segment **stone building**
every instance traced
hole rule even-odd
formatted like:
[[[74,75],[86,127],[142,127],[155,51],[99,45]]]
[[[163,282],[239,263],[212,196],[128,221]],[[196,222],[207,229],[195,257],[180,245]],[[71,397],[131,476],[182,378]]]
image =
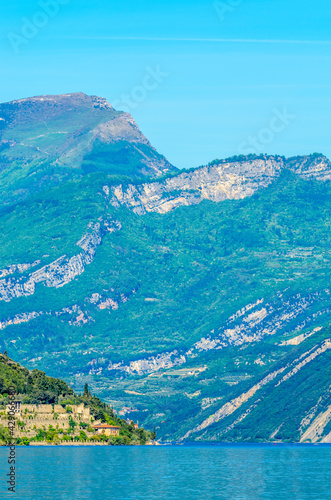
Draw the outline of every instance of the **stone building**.
[[[97,425],[93,425],[93,429],[95,429],[97,434],[103,434],[107,436],[119,436],[119,434],[120,428],[112,425],[104,424],[101,424]]]
[[[18,437],[26,436],[31,438],[35,436],[40,429],[48,430],[50,426],[55,429],[66,431],[70,428],[70,423],[73,419],[76,425],[75,434],[80,432],[83,427],[87,436],[90,437],[96,433],[90,429],[90,433],[85,427],[89,426],[101,424],[100,420],[96,421],[90,412],[90,408],[83,405],[85,404],[75,405],[67,405],[65,408],[58,404],[45,404],[35,405],[15,404],[15,415],[16,425],[15,436]],[[6,411],[0,414],[0,424],[8,428],[8,414],[10,411],[10,405],[7,404]]]

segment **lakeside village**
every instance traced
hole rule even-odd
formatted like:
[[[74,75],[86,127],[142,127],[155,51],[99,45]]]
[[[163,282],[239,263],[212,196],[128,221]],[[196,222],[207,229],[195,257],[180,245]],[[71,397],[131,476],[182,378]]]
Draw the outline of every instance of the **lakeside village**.
[[[78,405],[44,404],[23,404],[17,401],[6,405],[5,411],[0,411],[0,425],[7,430],[17,444],[28,445],[64,445],[68,444],[75,445],[144,444],[151,445],[155,444],[155,435],[139,428],[138,424],[129,419],[120,421],[122,425],[118,425],[114,422],[105,423],[91,415],[90,408],[82,403]],[[136,439],[132,439],[132,433],[135,434]]]
[[[44,372],[37,369],[31,371],[10,359],[5,350],[4,354],[0,353],[0,446],[14,443],[18,445],[156,445],[155,429],[151,432],[139,427],[138,422],[118,416],[115,410],[91,393],[86,382],[83,394],[76,394],[72,388],[63,380],[47,376]]]

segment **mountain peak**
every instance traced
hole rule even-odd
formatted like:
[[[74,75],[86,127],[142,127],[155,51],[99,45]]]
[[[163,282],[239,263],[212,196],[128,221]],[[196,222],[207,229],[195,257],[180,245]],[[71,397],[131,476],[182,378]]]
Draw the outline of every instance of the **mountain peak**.
[[[0,104],[0,117],[5,126],[11,128],[28,124],[29,126],[33,122],[52,120],[68,113],[82,112],[88,110],[93,111],[100,110],[114,112],[113,108],[104,97],[93,96],[89,96],[83,93],[68,93],[70,94],[52,95],[45,95],[30,97]]]
[[[105,98],[92,95],[87,95],[81,92],[76,93],[72,93],[55,95],[43,95],[31,97],[15,100],[4,104],[21,104],[21,105],[34,103],[54,105],[55,104],[68,105],[72,105],[90,107],[101,107],[109,109],[113,109],[112,107]]]
[[[8,190],[5,195],[7,202],[24,199],[31,193],[51,186],[63,180],[93,172],[103,172],[107,174],[124,176],[132,178],[157,177],[175,169],[166,159],[153,148],[130,114],[115,110],[105,98],[79,92],[66,94],[35,96],[0,104],[0,175],[3,181],[8,184]],[[13,190],[11,172],[16,169],[17,184]]]

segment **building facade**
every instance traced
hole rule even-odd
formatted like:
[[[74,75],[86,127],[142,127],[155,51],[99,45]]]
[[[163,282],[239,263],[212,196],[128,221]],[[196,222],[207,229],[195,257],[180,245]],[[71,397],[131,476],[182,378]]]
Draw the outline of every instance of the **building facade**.
[[[118,427],[106,424],[100,424],[98,425],[93,425],[93,429],[95,429],[96,433],[100,435],[101,434],[108,436],[119,436],[119,434],[120,428]]]

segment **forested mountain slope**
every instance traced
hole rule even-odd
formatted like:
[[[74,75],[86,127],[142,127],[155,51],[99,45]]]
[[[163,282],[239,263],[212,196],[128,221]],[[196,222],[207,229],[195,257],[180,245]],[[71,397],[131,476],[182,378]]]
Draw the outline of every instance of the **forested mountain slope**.
[[[31,192],[25,199],[2,207],[0,217],[2,229],[0,252],[0,347],[30,368],[39,368],[70,381],[78,391],[87,382],[103,398],[132,415],[149,428],[156,425],[162,439],[281,440],[328,440],[330,432],[329,370],[331,297],[330,291],[331,225],[331,164],[322,154],[287,159],[279,156],[236,157],[186,171],[167,171],[156,178],[114,174],[110,166],[112,152],[108,150],[106,164],[92,160],[95,168],[85,173]]]

